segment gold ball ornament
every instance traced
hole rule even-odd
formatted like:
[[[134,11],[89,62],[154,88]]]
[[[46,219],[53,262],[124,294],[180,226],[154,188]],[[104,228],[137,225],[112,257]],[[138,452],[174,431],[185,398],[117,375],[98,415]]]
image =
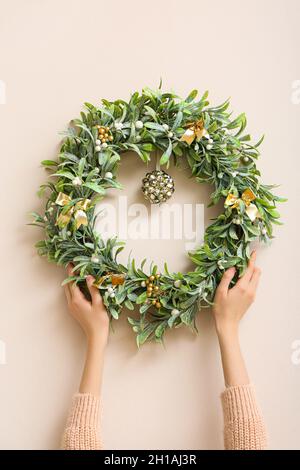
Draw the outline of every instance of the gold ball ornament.
[[[156,170],[146,174],[146,175],[142,181],[142,191],[145,198],[153,204],[159,204],[167,201],[172,195],[175,189],[174,186],[174,181],[172,177],[165,172],[160,170]]]

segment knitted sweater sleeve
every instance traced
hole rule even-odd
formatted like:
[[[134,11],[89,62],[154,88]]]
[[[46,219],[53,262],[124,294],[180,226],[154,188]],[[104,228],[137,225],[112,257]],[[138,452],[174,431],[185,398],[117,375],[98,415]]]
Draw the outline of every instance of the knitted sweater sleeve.
[[[267,441],[265,425],[262,415],[258,407],[256,399],[255,391],[252,384],[240,386],[227,387],[221,396],[224,420],[224,445],[226,450],[263,450],[267,448]]]
[[[99,436],[99,398],[90,394],[84,394],[78,393],[73,396],[72,402],[65,430],[63,434],[61,446],[62,450],[100,450],[102,447]]]

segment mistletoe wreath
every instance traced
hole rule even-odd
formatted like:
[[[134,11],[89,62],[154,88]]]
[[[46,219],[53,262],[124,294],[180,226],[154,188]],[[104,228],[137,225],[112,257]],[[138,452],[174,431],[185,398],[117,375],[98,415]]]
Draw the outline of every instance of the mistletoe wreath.
[[[128,319],[137,337],[138,346],[149,340],[162,341],[165,330],[185,324],[196,331],[195,318],[199,310],[212,304],[215,290],[225,269],[236,266],[235,283],[246,267],[250,256],[250,242],[258,238],[265,242],[272,238],[272,224],[280,224],[276,203],[285,200],[271,193],[274,186],[261,184],[256,163],[259,154],[258,147],[262,141],[252,145],[250,136],[245,134],[246,118],[243,113],[233,120],[228,110],[229,100],[217,107],[209,107],[207,92],[196,102],[197,90],[193,90],[185,100],[172,93],[163,93],[160,85],[157,91],[145,87],[141,93],[135,92],[128,102],[119,99],[112,102],[103,99],[100,108],[85,102],[86,112],[81,114],[81,119],[74,119],[65,134],[57,161],[45,160],[40,163],[51,172],[48,182],[40,186],[39,195],[47,194],[44,216],[33,211],[33,224],[43,228],[46,237],[35,244],[39,254],[60,265],[74,264],[74,275],[67,278],[63,283],[76,282],[88,297],[84,278],[89,274],[94,276],[111,318],[118,319],[123,306],[132,311],[139,305],[139,314]],[[213,187],[210,206],[224,200],[224,210],[206,230],[203,245],[188,255],[196,268],[188,273],[170,273],[166,264],[162,272],[152,262],[148,272],[144,272],[145,259],[139,268],[130,256],[126,267],[116,260],[124,244],[115,237],[104,241],[95,230],[96,204],[103,199],[107,188],[122,188],[117,179],[118,166],[126,151],[133,151],[148,165],[155,150],[160,155],[159,164],[168,168],[171,158],[177,166],[182,161],[187,161],[191,174],[200,183],[210,183]],[[141,187],[145,197],[151,203],[162,203],[171,197],[174,190],[174,180],[165,172],[158,168],[145,176]]]

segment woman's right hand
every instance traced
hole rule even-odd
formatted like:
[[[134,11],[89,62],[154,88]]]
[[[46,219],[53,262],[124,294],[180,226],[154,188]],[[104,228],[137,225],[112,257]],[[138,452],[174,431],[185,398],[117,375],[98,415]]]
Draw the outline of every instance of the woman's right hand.
[[[95,341],[100,342],[104,347],[106,344],[108,339],[109,329],[109,318],[101,296],[99,291],[93,284],[95,280],[92,275],[86,278],[87,286],[91,296],[91,302],[87,300],[78,286],[74,283],[70,282],[64,286],[69,311],[73,318],[79,323],[86,335],[88,341]],[[67,272],[69,276],[73,276],[73,265],[69,264],[67,268]]]
[[[239,345],[238,330],[239,322],[246,312],[254,300],[261,272],[259,268],[255,267],[256,253],[253,251],[248,266],[244,274],[238,281],[234,287],[229,288],[230,284],[235,272],[235,268],[230,268],[225,272],[219,285],[216,291],[212,312],[214,317],[216,330],[218,337],[221,353],[224,378],[226,386],[237,386],[249,384],[249,378]]]
[[[216,329],[218,334],[222,334],[224,332],[235,332],[238,328],[239,322],[255,299],[255,296],[261,273],[261,269],[255,266],[256,256],[256,252],[253,251],[247,268],[243,276],[238,281],[234,287],[229,288],[232,279],[235,273],[235,268],[229,268],[224,274],[215,294],[214,303],[212,310],[215,322]]]

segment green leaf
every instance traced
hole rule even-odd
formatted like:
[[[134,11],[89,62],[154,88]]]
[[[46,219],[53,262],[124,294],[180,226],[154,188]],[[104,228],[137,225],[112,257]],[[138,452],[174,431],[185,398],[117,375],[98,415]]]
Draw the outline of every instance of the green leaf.
[[[236,230],[234,226],[235,225],[231,225],[229,229],[229,234],[232,239],[238,240],[240,238],[237,235]]]
[[[144,292],[137,297],[135,302],[137,303],[135,304],[140,304],[144,302],[145,302],[145,301],[147,298],[147,292]]]
[[[193,101],[196,97],[198,94],[198,90],[194,89],[194,91],[193,89],[185,100],[185,102],[189,103]]]
[[[82,186],[86,187],[90,189],[99,194],[104,195],[105,193],[105,189],[101,186],[95,183],[89,182],[87,182],[82,185]]]
[[[114,319],[118,319],[119,317],[119,313],[114,307],[110,306],[109,307],[109,311],[112,316]]]
[[[127,309],[132,310],[134,310],[134,306],[132,302],[127,298],[125,301],[125,305]]]
[[[147,111],[150,116],[151,116],[153,120],[157,122],[157,115],[155,111],[149,106],[145,105],[144,107]]]
[[[179,111],[172,126],[172,129],[175,130],[179,127],[181,123],[183,118],[183,114],[182,111]]]
[[[40,162],[42,163],[41,164],[46,167],[48,167],[57,166],[58,164],[58,162],[51,160],[44,160]]]
[[[55,177],[62,177],[66,178],[70,180],[73,180],[75,177],[75,175],[70,172],[65,171],[61,170],[60,170],[50,176]]]
[[[280,218],[280,213],[275,209],[271,209],[267,208],[266,211],[274,218]]]
[[[86,159],[85,158],[81,158],[78,166],[78,175],[81,179],[83,173],[86,162]]]
[[[165,130],[163,126],[159,124],[150,122],[146,122],[145,125],[146,128],[156,130],[161,132],[165,132]]]
[[[163,154],[160,159],[160,164],[163,165],[167,163],[168,162],[172,152],[172,144],[171,140],[169,140],[169,144],[166,150]]]

